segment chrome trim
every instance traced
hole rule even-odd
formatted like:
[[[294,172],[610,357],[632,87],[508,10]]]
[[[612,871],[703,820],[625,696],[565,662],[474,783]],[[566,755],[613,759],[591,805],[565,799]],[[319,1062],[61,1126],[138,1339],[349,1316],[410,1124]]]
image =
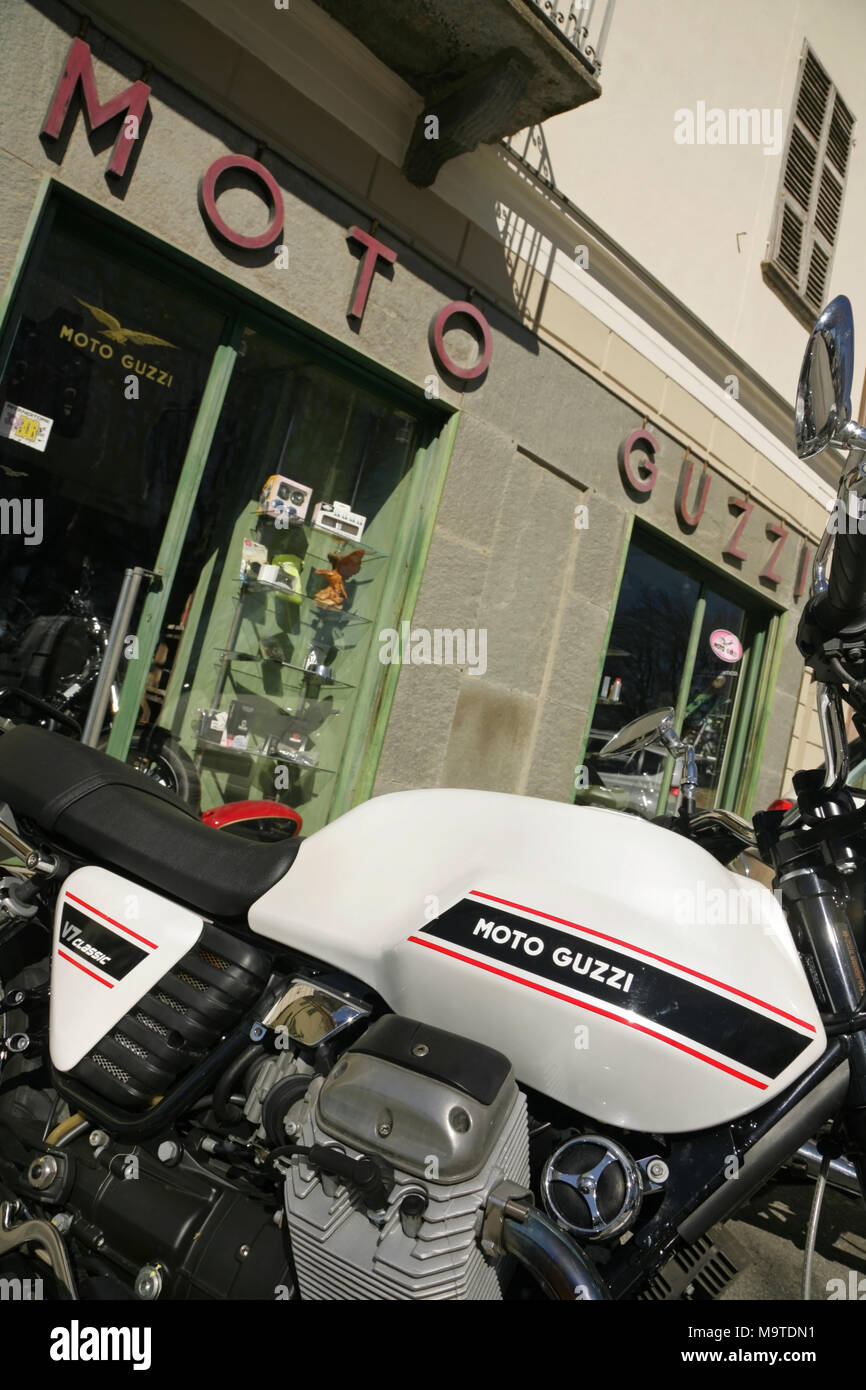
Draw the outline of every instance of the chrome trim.
[[[718,825],[740,839],[750,847],[757,847],[757,836],[751,824],[743,818],[733,812],[722,809],[703,811],[690,819],[690,829],[699,831],[703,826]]]
[[[536,1280],[548,1298],[566,1301],[598,1301],[610,1299],[610,1295],[604,1282],[596,1272],[589,1258],[566,1233],[542,1212],[532,1207],[522,1220],[504,1219],[502,1227],[502,1244],[506,1252],[512,1255],[524,1265]]]
[[[850,768],[847,742],[845,736],[840,688],[820,682],[818,686],[817,699],[817,709],[825,758],[825,773],[822,785],[823,791],[834,792],[840,790],[847,780]]]
[[[586,1134],[569,1139],[554,1152],[545,1164],[542,1176],[542,1197],[546,1208],[559,1224],[572,1233],[593,1241],[612,1237],[624,1231],[637,1215],[642,1201],[643,1191],[638,1165],[629,1153],[607,1137],[594,1134]],[[611,1163],[618,1163],[623,1171],[625,1188],[620,1209],[612,1219],[604,1220],[596,1201],[598,1182]],[[574,1188],[587,1207],[591,1225],[582,1226],[570,1221],[563,1213],[557,1197],[551,1190],[552,1184],[562,1184]],[[557,1166],[562,1156],[580,1146],[589,1145],[605,1150],[602,1157],[591,1169],[577,1173],[566,1172]]]

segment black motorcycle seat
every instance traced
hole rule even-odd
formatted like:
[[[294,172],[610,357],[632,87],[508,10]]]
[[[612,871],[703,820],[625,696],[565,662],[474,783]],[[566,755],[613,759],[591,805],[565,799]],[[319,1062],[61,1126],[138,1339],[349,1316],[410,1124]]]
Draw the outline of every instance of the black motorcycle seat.
[[[186,803],[150,778],[111,757],[61,735],[30,726],[19,726],[0,736],[0,802],[8,802],[16,816],[27,819],[56,840],[108,867],[125,873],[208,916],[231,919],[245,916],[253,902],[281,879],[294,862],[300,842],[293,840],[262,845],[204,825]]]

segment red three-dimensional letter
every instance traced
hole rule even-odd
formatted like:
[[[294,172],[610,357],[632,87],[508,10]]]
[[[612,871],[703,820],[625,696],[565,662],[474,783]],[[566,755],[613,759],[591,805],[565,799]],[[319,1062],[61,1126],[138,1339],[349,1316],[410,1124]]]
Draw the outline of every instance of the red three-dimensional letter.
[[[749,500],[745,498],[729,497],[729,509],[743,510],[743,515],[738,523],[730,540],[723,551],[724,556],[735,559],[743,560],[747,558],[746,552],[738,548],[738,543],[747,522],[753,510],[754,504]]]
[[[800,598],[805,591],[808,569],[813,553],[813,548],[806,542],[802,549],[797,577],[793,593],[794,598]]]
[[[774,566],[777,562],[789,533],[781,522],[775,523],[767,523],[766,529],[769,535],[777,537],[779,542],[774,549],[767,564],[761,572],[760,577],[774,584],[781,583],[781,576],[775,571]]]
[[[367,249],[362,256],[353,299],[348,314],[349,318],[361,319],[365,309],[377,260],[381,259],[390,264],[396,263],[397,253],[357,226],[352,226],[348,232],[348,239],[361,243]]]
[[[275,179],[261,163],[248,156],[238,155],[226,155],[215,160],[209,167],[201,181],[201,203],[206,217],[215,231],[227,242],[245,250],[262,250],[270,246],[281,235],[285,214],[281,191]],[[271,206],[271,219],[265,232],[255,235],[248,235],[235,231],[225,220],[219,212],[216,201],[216,186],[221,175],[233,169],[241,170],[262,184]]]
[[[430,337],[433,353],[440,367],[458,380],[474,380],[485,373],[491,360],[493,344],[489,325],[483,313],[469,301],[452,301],[437,312],[431,324]],[[475,363],[468,367],[456,363],[447,351],[445,344],[445,334],[448,323],[454,317],[468,318],[476,325],[481,337],[481,350]]]
[[[621,443],[618,452],[619,464],[625,480],[630,487],[639,492],[648,493],[652,491],[657,477],[657,465],[653,459],[659,448],[658,440],[648,431],[644,429],[633,430]],[[639,445],[646,456],[640,465],[648,471],[643,476],[634,470],[631,463],[631,451]]]
[[[98,99],[89,45],[79,38],[75,38],[69,51],[64,70],[57,87],[41,133],[51,138],[59,137],[77,85],[80,80],[84,105],[91,130],[95,130],[123,112],[136,117],[140,126],[152,88],[140,79],[102,105]],[[122,177],[135,142],[121,128],[113,152],[108,172]]]
[[[712,476],[705,470],[700,479],[694,513],[688,511],[687,499],[692,477],[694,462],[689,456],[684,461],[675,500],[675,508],[678,518],[685,527],[695,529],[698,525],[705,509]]]

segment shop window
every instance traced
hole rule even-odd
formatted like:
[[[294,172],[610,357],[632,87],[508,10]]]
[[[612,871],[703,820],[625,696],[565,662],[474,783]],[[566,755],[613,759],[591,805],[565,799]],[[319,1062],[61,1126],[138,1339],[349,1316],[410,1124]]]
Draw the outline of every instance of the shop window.
[[[67,705],[80,720],[86,711],[103,644],[127,566],[153,568],[224,319],[212,306],[162,277],[157,266],[132,262],[117,239],[108,246],[96,231],[58,210],[24,281],[6,331],[0,365],[0,523],[0,684],[38,683],[40,694],[56,695],[62,680],[87,673]],[[22,653],[29,653],[32,669],[22,670]],[[49,662],[45,645],[49,636],[54,644]]]
[[[344,354],[277,313],[251,306],[230,282],[182,263],[104,213],[93,217],[61,191],[47,203],[0,342],[0,714],[34,720],[33,695],[47,697],[67,733],[79,732],[91,705],[125,571],[150,571],[131,617],[104,725],[87,736],[205,809],[233,801],[266,798],[298,810],[309,833],[369,791],[393,683],[379,657],[380,633],[398,625],[429,541],[429,512],[442,478],[454,429],[443,429],[447,413],[381,377],[357,354]],[[41,507],[38,538],[32,534],[36,501]],[[267,833],[286,833],[286,817]],[[22,680],[21,653],[31,662]]]
[[[635,718],[657,708],[673,708],[683,740],[694,747],[699,774],[698,807],[702,809],[735,801],[744,741],[739,732],[748,732],[769,609],[740,586],[734,586],[684,552],[664,545],[648,534],[639,534],[630,545],[584,755],[583,773],[576,784],[575,800],[605,805],[649,817],[675,811],[680,769],[669,756],[650,748],[599,760],[598,753],[613,733]]]
[[[389,574],[389,563],[406,501],[410,467],[417,445],[417,423],[412,414],[365,383],[340,374],[293,343],[248,328],[243,337],[196,503],[196,521],[186,541],[168,608],[164,645],[177,648],[158,718],[196,763],[202,807],[239,799],[269,798],[284,802],[302,813],[305,834],[328,819],[365,667],[377,660],[379,613]]]

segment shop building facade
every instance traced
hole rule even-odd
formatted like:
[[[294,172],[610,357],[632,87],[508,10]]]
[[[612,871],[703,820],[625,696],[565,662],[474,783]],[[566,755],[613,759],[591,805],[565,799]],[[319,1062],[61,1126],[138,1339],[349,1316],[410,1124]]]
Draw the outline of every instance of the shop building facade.
[[[810,703],[793,637],[832,488],[704,369],[577,262],[564,282],[558,271],[570,230],[601,265],[616,252],[503,147],[487,145],[441,166],[432,189],[409,181],[403,159],[425,110],[421,97],[321,8],[291,0],[291,9],[170,4],[90,7],[90,25],[69,5],[12,0],[0,64],[2,402],[34,437],[0,437],[7,519],[42,501],[40,542],[7,524],[0,552],[2,622],[13,629],[16,600],[44,613],[88,562],[107,617],[128,566],[152,572],[128,646],[121,702],[107,747],[123,758],[145,707],[196,764],[204,804],[267,793],[299,807],[311,831],[367,796],[413,786],[474,786],[570,801],[586,784],[601,737],[650,706],[671,703],[699,749],[704,801],[746,812],[780,793],[795,751],[811,755]],[[666,805],[671,769],[660,763],[610,778],[620,801],[651,814]],[[305,520],[284,527],[261,512],[261,489],[272,476],[288,479]],[[312,523],[314,507],[345,505],[340,535]],[[559,251],[544,264],[524,253],[532,231]],[[294,28],[268,46],[275,23]],[[708,333],[698,357],[720,350]]]

